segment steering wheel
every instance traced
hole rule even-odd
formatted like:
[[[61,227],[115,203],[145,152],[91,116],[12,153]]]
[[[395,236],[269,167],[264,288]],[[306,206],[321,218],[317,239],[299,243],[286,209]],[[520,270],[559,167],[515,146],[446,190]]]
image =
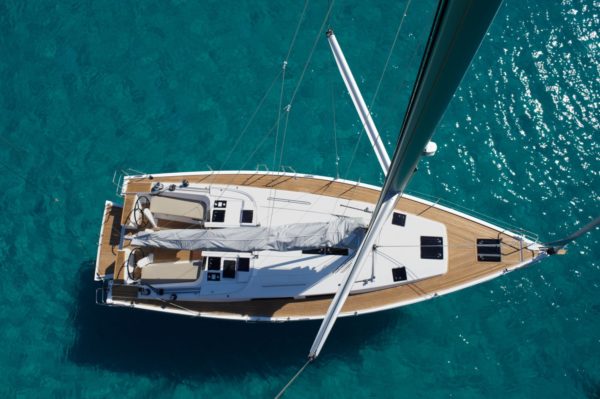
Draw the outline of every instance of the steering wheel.
[[[139,281],[140,278],[135,276],[135,271],[137,267],[136,265],[139,260],[145,257],[145,254],[141,248],[138,247],[133,249],[130,253],[127,261],[127,265],[126,269],[129,279],[135,282]]]
[[[144,214],[143,210],[150,206],[150,200],[147,196],[143,196],[143,195],[138,197],[134,205],[133,212],[133,216],[134,222],[138,228],[144,228],[149,222]]]

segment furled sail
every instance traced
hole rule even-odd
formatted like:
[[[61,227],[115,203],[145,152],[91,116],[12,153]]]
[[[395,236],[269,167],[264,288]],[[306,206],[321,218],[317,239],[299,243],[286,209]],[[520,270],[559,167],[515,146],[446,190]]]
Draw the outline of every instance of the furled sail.
[[[357,249],[364,235],[365,226],[361,219],[344,217],[338,217],[328,222],[304,223],[289,224],[271,227],[248,227],[213,229],[173,229],[139,233],[133,237],[132,245],[136,246],[166,248],[180,250],[205,250],[247,252],[268,250],[279,251],[287,251],[309,249],[324,247],[340,247]]]

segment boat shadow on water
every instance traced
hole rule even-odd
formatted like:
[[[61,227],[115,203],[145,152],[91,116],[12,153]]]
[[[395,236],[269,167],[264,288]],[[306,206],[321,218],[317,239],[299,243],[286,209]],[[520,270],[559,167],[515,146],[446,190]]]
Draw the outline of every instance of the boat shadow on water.
[[[318,321],[282,323],[250,323],[194,318],[148,311],[95,305],[94,300],[94,291],[98,284],[92,280],[94,263],[89,261],[82,263],[78,277],[77,307],[72,318],[76,331],[76,337],[69,353],[69,359],[77,364],[94,366],[114,371],[179,378],[194,377],[203,379],[226,375],[242,375],[249,372],[258,373],[271,373],[275,370],[301,364],[306,358],[310,345],[320,325]],[[357,360],[361,347],[386,345],[389,330],[397,325],[397,318],[409,315],[399,310],[341,319],[323,353],[328,357],[350,362]]]

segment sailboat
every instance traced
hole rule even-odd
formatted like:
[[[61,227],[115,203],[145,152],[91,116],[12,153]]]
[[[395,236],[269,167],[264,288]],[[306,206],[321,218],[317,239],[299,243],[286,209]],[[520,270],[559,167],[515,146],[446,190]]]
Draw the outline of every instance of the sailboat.
[[[421,157],[435,152],[435,145],[431,140],[436,127],[479,46],[502,1],[443,0],[439,3],[395,150],[389,157],[333,31],[326,32],[334,58],[386,178],[383,187],[335,178],[293,172],[221,171],[125,175],[119,185],[123,203],[106,202],[101,226],[94,278],[104,284],[96,292],[96,303],[190,316],[256,322],[323,320],[308,358],[316,359],[336,319],[392,309],[445,295],[493,279],[561,252],[565,244],[598,224],[598,219],[567,239],[551,243],[540,243],[522,231],[507,229],[438,203],[404,193]]]

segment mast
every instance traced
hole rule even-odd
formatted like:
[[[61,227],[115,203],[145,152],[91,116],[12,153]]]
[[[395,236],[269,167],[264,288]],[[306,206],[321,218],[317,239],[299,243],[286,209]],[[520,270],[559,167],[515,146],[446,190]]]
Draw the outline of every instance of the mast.
[[[398,199],[406,187],[415,170],[424,150],[463,77],[501,3],[501,0],[441,0],[439,4],[400,133],[399,138],[383,188],[373,215],[371,224],[342,285],[336,294],[320,327],[309,353],[309,359],[313,360],[318,356],[349,293],[358,273],[374,244],[383,225],[393,211]]]

